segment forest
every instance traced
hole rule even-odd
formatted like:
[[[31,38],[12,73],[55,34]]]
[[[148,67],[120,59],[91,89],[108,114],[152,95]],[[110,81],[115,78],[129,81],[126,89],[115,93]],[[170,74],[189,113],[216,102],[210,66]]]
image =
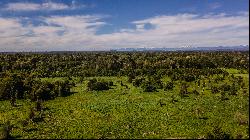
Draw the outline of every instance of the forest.
[[[37,53],[0,53],[0,139],[13,138],[94,138],[131,138],[152,138],[197,139],[201,138],[208,139],[249,139],[249,51],[216,51],[212,52],[198,51],[179,51],[173,52],[153,51],[131,52],[93,52],[59,52]]]

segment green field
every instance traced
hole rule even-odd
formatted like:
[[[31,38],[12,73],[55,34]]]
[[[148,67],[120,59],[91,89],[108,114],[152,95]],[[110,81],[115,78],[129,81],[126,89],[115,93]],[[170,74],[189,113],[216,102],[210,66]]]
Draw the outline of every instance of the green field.
[[[0,101],[0,124],[5,124],[8,120],[13,126],[11,133],[12,138],[176,138],[206,138],[211,134],[218,137],[243,138],[249,138],[249,87],[248,74],[237,74],[237,70],[227,70],[237,76],[242,76],[247,84],[246,89],[248,93],[244,93],[241,88],[235,96],[228,96],[228,100],[221,100],[221,93],[214,94],[206,87],[204,92],[199,95],[191,94],[187,97],[181,97],[179,94],[180,84],[176,80],[174,89],[167,91],[160,89],[156,92],[144,92],[139,86],[138,88],[127,82],[127,77],[97,77],[95,78],[114,82],[112,89],[104,91],[88,91],[86,85],[89,78],[85,78],[82,83],[77,82],[79,78],[73,78],[77,85],[70,90],[75,94],[65,97],[58,97],[53,100],[46,101],[42,103],[43,109],[41,112],[37,112],[36,116],[41,116],[42,120],[34,121],[30,121],[24,126],[23,121],[29,117],[30,108],[35,106],[35,103],[28,100],[17,100],[17,107],[12,107],[9,101]],[[62,78],[43,78],[49,81]],[[120,80],[129,87],[120,86]],[[170,78],[166,77],[162,79],[165,83]],[[188,89],[190,91],[196,87],[191,85]],[[226,79],[219,84],[230,82]]]

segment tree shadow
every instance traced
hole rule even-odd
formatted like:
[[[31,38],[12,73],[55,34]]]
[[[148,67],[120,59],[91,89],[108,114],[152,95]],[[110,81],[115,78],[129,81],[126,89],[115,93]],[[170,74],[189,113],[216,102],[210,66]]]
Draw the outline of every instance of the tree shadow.
[[[30,128],[25,130],[27,132],[37,131],[39,129],[35,128]]]
[[[199,119],[206,120],[209,118],[207,117],[199,117]]]
[[[62,97],[67,97],[72,95],[76,93],[79,93],[77,92],[73,91],[75,92],[68,92],[67,94],[63,95],[60,96]]]
[[[44,121],[44,117],[35,117],[37,118],[33,118],[32,121],[35,122],[40,122]]]
[[[10,136],[6,139],[17,139],[23,137],[20,135],[16,135],[12,136]]]
[[[45,111],[49,111],[50,109],[51,108],[45,107],[41,110]]]
[[[20,107],[24,105],[21,104],[15,104],[14,107]]]

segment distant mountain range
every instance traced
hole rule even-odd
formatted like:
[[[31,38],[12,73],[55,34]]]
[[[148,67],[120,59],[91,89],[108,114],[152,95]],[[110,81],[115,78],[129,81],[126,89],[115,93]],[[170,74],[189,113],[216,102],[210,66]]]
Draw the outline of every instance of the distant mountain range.
[[[8,54],[25,53],[36,53],[34,54],[40,53],[42,54],[47,53],[51,54],[60,53],[71,53],[88,52],[105,52],[109,51],[113,52],[116,51],[120,52],[143,51],[249,51],[249,46],[247,45],[242,45],[238,46],[227,46],[209,47],[190,47],[172,48],[123,48],[107,50],[99,51],[42,51],[24,52],[0,52],[0,54]]]
[[[110,51],[249,51],[249,46],[247,45],[241,45],[239,46],[226,46],[210,47],[189,47],[173,48],[125,48],[113,49]]]

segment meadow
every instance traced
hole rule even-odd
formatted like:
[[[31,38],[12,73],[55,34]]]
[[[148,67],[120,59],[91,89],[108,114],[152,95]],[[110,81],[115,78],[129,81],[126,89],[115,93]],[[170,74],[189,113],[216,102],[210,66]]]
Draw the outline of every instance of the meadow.
[[[127,77],[98,77],[96,78],[114,82],[113,89],[105,91],[88,91],[86,87],[87,78],[81,83],[79,83],[71,90],[76,93],[66,97],[59,97],[53,100],[46,101],[42,104],[44,109],[38,114],[43,116],[43,121],[31,122],[25,127],[22,125],[22,121],[28,118],[30,106],[31,107],[36,105],[27,100],[17,100],[18,107],[12,107],[8,101],[1,101],[1,105],[0,112],[1,112],[0,123],[4,125],[8,119],[14,126],[10,136],[16,138],[24,138],[28,139],[33,138],[206,138],[209,133],[214,134],[217,128],[219,129],[216,135],[223,137],[227,135],[233,138],[249,138],[248,126],[249,114],[249,92],[244,93],[240,90],[237,96],[229,96],[229,100],[222,101],[219,94],[212,94],[208,88],[202,95],[194,95],[192,94],[187,97],[180,97],[178,93],[180,87],[176,86],[172,91],[159,90],[158,92],[145,92],[140,88],[135,88],[132,84],[127,82]],[[244,80],[249,86],[248,74],[240,74],[244,76]],[[128,85],[128,88],[121,86],[119,81],[122,81]],[[48,81],[61,78],[44,78]],[[160,101],[165,104],[160,106]],[[170,80],[167,77],[162,80]],[[78,81],[76,77],[74,80]]]

